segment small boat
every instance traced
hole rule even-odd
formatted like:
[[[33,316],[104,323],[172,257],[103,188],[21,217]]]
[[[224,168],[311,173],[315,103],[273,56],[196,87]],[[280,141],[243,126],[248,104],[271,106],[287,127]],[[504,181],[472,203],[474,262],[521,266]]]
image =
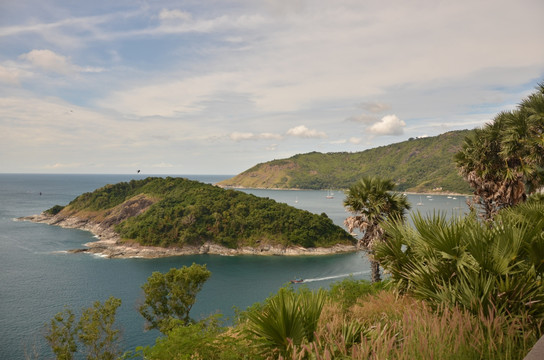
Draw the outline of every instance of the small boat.
[[[415,205],[419,206],[423,206],[423,204],[421,196],[420,197],[420,201]]]
[[[302,283],[304,280],[301,278],[294,278],[296,279],[290,280],[290,283]]]
[[[328,199],[333,199],[334,197],[334,193],[331,193],[333,192],[329,190],[326,197]]]

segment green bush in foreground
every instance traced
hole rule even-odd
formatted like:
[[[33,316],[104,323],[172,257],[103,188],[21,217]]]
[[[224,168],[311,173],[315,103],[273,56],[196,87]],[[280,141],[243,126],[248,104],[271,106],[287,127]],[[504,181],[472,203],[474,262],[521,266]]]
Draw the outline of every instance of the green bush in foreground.
[[[516,322],[518,318],[528,322],[527,326],[541,334],[544,329],[544,279],[544,202],[530,202],[501,212],[491,224],[481,222],[474,216],[446,221],[444,215],[438,214],[425,218],[419,215],[413,216],[414,228],[392,221],[384,226],[390,240],[376,247],[376,256],[402,290],[428,301],[438,307],[444,304],[450,306],[460,306],[475,315],[492,313],[506,316]]]
[[[244,325],[244,331],[254,343],[255,342],[265,353],[277,351],[282,355],[286,354],[291,344],[298,345],[306,341],[313,341],[321,313],[326,300],[326,293],[322,290],[314,292],[306,291],[295,292],[282,287],[276,295],[269,298],[261,311],[252,311],[247,314],[247,321]]]

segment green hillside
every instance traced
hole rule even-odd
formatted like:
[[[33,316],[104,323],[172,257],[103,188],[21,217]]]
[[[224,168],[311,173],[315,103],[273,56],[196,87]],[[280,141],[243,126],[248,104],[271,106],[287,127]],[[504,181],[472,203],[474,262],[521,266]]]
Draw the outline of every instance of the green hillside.
[[[469,130],[448,132],[434,137],[419,138],[355,153],[342,152],[325,154],[317,152],[296,155],[287,159],[276,160],[259,164],[230,179],[220,182],[219,185],[227,187],[311,189],[347,188],[363,176],[377,176],[391,178],[397,183],[397,190],[404,191],[428,192],[441,187],[442,191],[468,193],[471,189],[458,173],[453,158],[454,154],[460,150],[462,142]]]
[[[82,194],[63,208],[58,206],[51,208],[48,212],[59,218],[74,216],[81,219],[91,220],[96,223],[115,229],[122,239],[135,241],[141,244],[165,247],[171,246],[200,245],[208,241],[230,248],[236,248],[241,246],[274,245],[311,247],[329,247],[339,243],[353,245],[355,240],[341,228],[337,226],[324,214],[318,215],[283,204],[267,198],[263,198],[233,190],[227,190],[211,185],[185,179],[170,178],[148,178],[143,180],[126,182],[106,186],[89,193]]]

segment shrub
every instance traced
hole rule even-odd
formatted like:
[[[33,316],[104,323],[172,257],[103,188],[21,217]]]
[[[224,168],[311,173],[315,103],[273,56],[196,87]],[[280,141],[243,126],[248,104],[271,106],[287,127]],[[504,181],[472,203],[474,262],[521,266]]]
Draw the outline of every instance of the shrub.
[[[438,307],[443,303],[452,306],[459,306],[477,315],[493,312],[507,316],[513,320],[519,317],[527,320],[532,328],[541,333],[544,316],[544,284],[542,280],[544,269],[544,203],[534,202],[500,212],[492,224],[482,223],[474,216],[446,221],[444,215],[438,214],[425,218],[419,215],[413,215],[414,228],[392,221],[384,226],[390,239],[377,247],[376,256],[402,290],[426,300]]]

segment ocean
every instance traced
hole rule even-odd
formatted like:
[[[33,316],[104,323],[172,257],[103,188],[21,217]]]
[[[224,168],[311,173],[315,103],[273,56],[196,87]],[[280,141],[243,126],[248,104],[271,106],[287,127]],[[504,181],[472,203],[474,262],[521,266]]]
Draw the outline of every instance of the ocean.
[[[84,231],[14,220],[19,217],[37,214],[55,205],[65,205],[82,193],[92,191],[104,185],[135,179],[143,179],[148,175],[68,175],[38,174],[0,174],[0,359],[25,359],[25,354],[38,353],[40,358],[53,358],[52,354],[43,337],[45,326],[55,314],[69,306],[76,314],[97,300],[102,302],[112,295],[123,300],[117,314],[117,322],[123,330],[122,345],[124,350],[132,350],[137,346],[152,345],[160,334],[156,331],[144,331],[144,320],[137,311],[137,306],[143,297],[141,286],[154,271],[165,272],[174,267],[188,266],[193,263],[206,264],[212,275],[199,295],[190,315],[197,320],[213,314],[223,314],[227,322],[235,315],[235,309],[244,309],[254,303],[263,300],[295,277],[307,279],[305,285],[311,288],[328,287],[332,282],[341,280],[350,275],[358,279],[370,279],[369,265],[364,253],[357,253],[311,257],[280,257],[198,255],[156,259],[108,259],[88,254],[71,254],[64,252],[69,249],[81,248],[83,244],[94,240],[93,235]],[[332,199],[326,198],[328,191],[257,190],[245,189],[243,191],[278,201],[319,214],[324,212],[339,226],[348,215],[342,204],[345,196],[341,191],[335,191]],[[465,198],[461,197],[407,195],[415,211],[430,213],[439,210],[450,215],[466,211]],[[187,178],[207,183],[216,183],[233,175],[180,175]]]

